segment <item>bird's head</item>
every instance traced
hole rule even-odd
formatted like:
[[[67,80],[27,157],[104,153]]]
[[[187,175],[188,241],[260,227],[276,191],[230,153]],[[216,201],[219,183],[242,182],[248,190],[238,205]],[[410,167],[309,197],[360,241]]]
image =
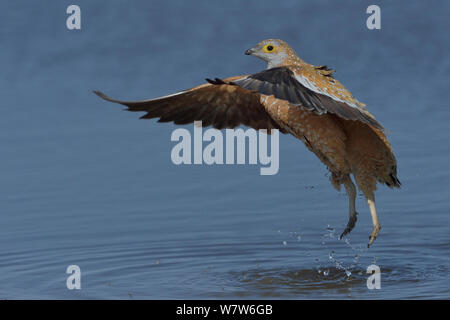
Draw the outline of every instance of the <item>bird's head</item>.
[[[252,55],[257,57],[267,62],[267,69],[279,66],[283,64],[292,59],[298,59],[298,57],[294,50],[285,42],[281,40],[277,39],[268,39],[260,42],[255,46],[245,51],[245,55]]]

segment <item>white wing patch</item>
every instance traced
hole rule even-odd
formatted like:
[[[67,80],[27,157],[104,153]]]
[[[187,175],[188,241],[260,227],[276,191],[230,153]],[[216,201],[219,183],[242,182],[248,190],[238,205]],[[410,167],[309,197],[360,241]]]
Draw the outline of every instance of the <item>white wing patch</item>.
[[[339,97],[329,93],[327,88],[322,89],[318,87],[306,77],[301,75],[297,75],[294,71],[294,76],[297,81],[307,88],[319,94],[321,94],[329,97],[336,101],[338,101],[346,104],[352,107],[360,109],[360,108],[361,107],[354,103],[344,100]],[[336,90],[340,90],[340,88],[336,88]]]

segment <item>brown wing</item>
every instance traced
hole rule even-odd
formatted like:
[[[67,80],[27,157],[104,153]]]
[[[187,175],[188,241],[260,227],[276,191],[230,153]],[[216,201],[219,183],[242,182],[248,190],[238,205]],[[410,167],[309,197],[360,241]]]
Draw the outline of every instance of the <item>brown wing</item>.
[[[196,121],[202,121],[202,127],[212,126],[217,129],[234,128],[240,125],[244,125],[256,129],[268,129],[268,133],[273,129],[278,129],[282,132],[284,132],[270,116],[260,102],[260,94],[236,86],[223,83],[218,85],[206,84],[174,94],[154,99],[139,101],[121,101],[113,99],[98,91],[94,91],[98,96],[108,101],[121,104],[127,106],[129,111],[140,112],[147,112],[140,119],[159,118],[158,122],[173,122],[176,124],[187,124]],[[234,77],[226,80],[231,81],[240,77]]]

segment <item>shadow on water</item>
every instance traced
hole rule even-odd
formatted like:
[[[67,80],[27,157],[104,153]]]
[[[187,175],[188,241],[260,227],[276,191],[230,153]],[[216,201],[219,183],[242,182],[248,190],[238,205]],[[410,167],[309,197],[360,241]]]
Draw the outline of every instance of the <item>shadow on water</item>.
[[[275,269],[254,269],[242,272],[228,274],[238,282],[239,291],[230,294],[244,298],[254,297],[258,298],[309,299],[341,299],[346,298],[363,299],[395,297],[401,299],[405,297],[395,289],[398,287],[408,287],[416,289],[416,294],[408,298],[426,298],[429,288],[425,280],[430,279],[430,275],[425,273],[415,274],[413,268],[405,268],[401,273],[390,267],[382,267],[382,284],[380,290],[369,290],[367,286],[367,280],[369,276],[364,268],[358,267],[345,270],[333,266],[323,269],[318,268],[292,269],[283,268]],[[225,297],[228,295],[224,294],[219,296]]]
[[[271,297],[291,295],[293,294],[303,296],[316,296],[322,293],[328,295],[333,291],[338,294],[350,294],[353,288],[364,289],[366,280],[365,270],[355,268],[350,271],[340,269],[336,267],[331,267],[324,270],[313,268],[309,269],[289,270],[282,269],[266,270],[250,270],[239,275],[237,275],[240,279],[242,286],[251,288],[251,291],[258,292],[263,296]]]

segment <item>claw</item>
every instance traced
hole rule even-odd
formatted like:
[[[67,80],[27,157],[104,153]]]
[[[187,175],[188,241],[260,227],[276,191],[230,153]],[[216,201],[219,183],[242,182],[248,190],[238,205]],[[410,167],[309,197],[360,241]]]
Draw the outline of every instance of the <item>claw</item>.
[[[379,232],[381,228],[381,226],[379,225],[374,227],[372,232],[369,237],[368,249],[371,246],[377,237]]]
[[[355,225],[357,220],[357,216],[358,214],[356,211],[355,214],[351,216],[350,217],[347,226],[341,235],[339,239],[341,239],[345,236],[351,232]]]

